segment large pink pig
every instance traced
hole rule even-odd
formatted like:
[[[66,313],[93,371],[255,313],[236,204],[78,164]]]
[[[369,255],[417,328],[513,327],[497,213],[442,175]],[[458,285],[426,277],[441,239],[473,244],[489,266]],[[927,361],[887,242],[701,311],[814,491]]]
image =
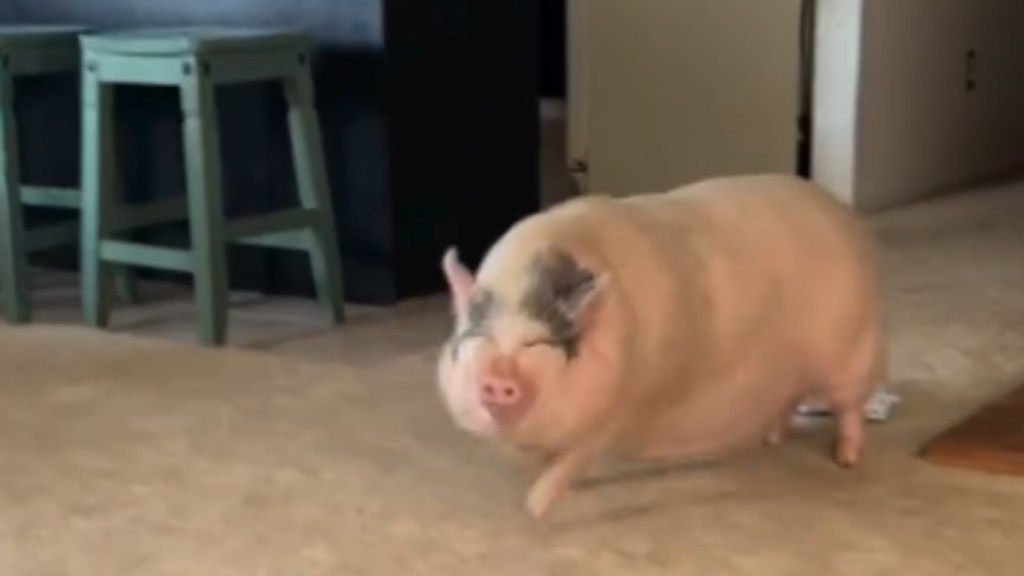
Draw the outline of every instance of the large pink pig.
[[[843,467],[857,463],[863,448],[863,405],[886,375],[886,355],[874,243],[859,217],[817,186],[798,177],[755,175],[707,180],[666,192],[619,199],[596,196],[574,199],[518,222],[489,251],[475,276],[459,262],[454,249],[447,252],[442,263],[452,295],[456,327],[438,358],[438,379],[441,395],[456,424],[472,433],[545,458],[546,467],[529,492],[526,509],[537,518],[599,457],[608,455],[644,460],[715,459],[738,449],[780,441],[795,406],[804,401],[826,402],[836,414],[838,437],[834,457]]]

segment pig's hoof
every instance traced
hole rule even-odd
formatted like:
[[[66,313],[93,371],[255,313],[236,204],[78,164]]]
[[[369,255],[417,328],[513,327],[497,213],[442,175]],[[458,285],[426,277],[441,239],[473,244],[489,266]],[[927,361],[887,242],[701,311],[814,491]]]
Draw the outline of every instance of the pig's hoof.
[[[847,443],[840,442],[836,449],[835,460],[838,465],[843,468],[851,468],[856,466],[859,462],[861,458],[861,447]]]
[[[527,496],[525,504],[526,511],[534,520],[539,520],[547,516],[554,503],[558,499],[560,492],[553,489],[548,485],[543,483],[531,489]]]
[[[860,460],[864,442],[863,423],[861,414],[859,410],[848,410],[841,414],[839,420],[839,435],[834,458],[841,467],[848,468],[855,466]]]
[[[541,498],[538,494],[532,493],[528,496],[525,506],[526,511],[530,517],[536,520],[540,520],[545,517],[551,505],[550,499],[546,498]]]
[[[859,457],[855,456],[839,456],[836,461],[839,467],[845,469],[849,469],[853,468],[857,466],[859,462]]]

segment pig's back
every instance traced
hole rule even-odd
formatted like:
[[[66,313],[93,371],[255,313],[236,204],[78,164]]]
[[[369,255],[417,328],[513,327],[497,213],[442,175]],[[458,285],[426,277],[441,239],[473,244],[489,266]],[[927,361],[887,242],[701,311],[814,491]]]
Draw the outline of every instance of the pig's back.
[[[628,207],[636,229],[643,231],[662,266],[691,277],[697,259],[715,325],[740,327],[755,316],[785,316],[798,331],[811,328],[815,322],[853,325],[868,312],[855,306],[837,307],[836,302],[875,304],[876,257],[870,235],[858,218],[813,183],[794,177],[769,175],[713,179],[657,195],[640,196],[621,201]],[[727,345],[743,334],[722,334]],[[687,278],[676,278],[686,284]]]
[[[580,197],[519,222],[490,256],[514,284],[536,249],[557,245],[572,253],[586,265],[610,272],[621,295],[643,325],[647,354],[661,354],[685,337],[678,326],[682,314],[697,332],[708,330],[688,346],[700,346],[726,362],[746,335],[746,325],[756,314],[785,315],[798,333],[811,330],[816,322],[830,326],[863,317],[867,311],[835,307],[835,301],[855,302],[874,292],[875,255],[872,241],[860,221],[815,184],[794,176],[756,175],[706,180],[665,192],[616,199],[600,196]]]
[[[749,176],[709,180],[658,195],[644,195],[616,201],[622,230],[631,230],[633,254],[647,253],[636,261],[617,247],[606,246],[620,270],[626,270],[625,291],[636,317],[639,361],[636,376],[650,387],[652,406],[674,406],[660,418],[644,418],[653,424],[650,436],[664,439],[674,448],[708,453],[757,439],[768,424],[816,378],[824,378],[832,365],[842,361],[878,314],[873,246],[857,218],[820,189],[805,180],[783,176]]]

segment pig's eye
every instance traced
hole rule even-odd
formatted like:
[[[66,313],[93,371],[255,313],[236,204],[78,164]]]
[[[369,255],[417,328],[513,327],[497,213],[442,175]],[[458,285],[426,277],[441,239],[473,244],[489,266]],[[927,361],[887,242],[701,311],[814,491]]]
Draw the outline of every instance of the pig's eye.
[[[549,347],[554,346],[554,342],[549,339],[540,338],[540,339],[531,340],[524,343],[524,347],[529,348],[533,348],[541,346],[547,346]]]

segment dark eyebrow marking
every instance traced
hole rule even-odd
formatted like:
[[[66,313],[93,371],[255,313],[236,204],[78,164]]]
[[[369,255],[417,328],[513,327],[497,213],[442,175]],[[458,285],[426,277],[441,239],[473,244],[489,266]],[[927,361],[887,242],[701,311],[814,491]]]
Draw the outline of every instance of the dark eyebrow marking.
[[[530,267],[530,283],[520,303],[525,313],[543,325],[551,335],[550,343],[562,349],[570,359],[575,357],[578,351],[580,332],[576,317],[580,305],[596,286],[596,277],[592,272],[580,266],[572,256],[560,250],[552,249],[538,255]]]
[[[494,292],[487,288],[481,288],[470,297],[467,308],[467,320],[468,326],[472,329],[481,329],[487,325],[493,317],[497,305],[497,301]]]
[[[451,348],[451,354],[454,359],[457,355],[458,349],[463,340],[488,335],[490,324],[498,307],[498,301],[493,291],[482,287],[472,294],[467,304],[466,321],[466,326],[453,337],[453,344]]]

